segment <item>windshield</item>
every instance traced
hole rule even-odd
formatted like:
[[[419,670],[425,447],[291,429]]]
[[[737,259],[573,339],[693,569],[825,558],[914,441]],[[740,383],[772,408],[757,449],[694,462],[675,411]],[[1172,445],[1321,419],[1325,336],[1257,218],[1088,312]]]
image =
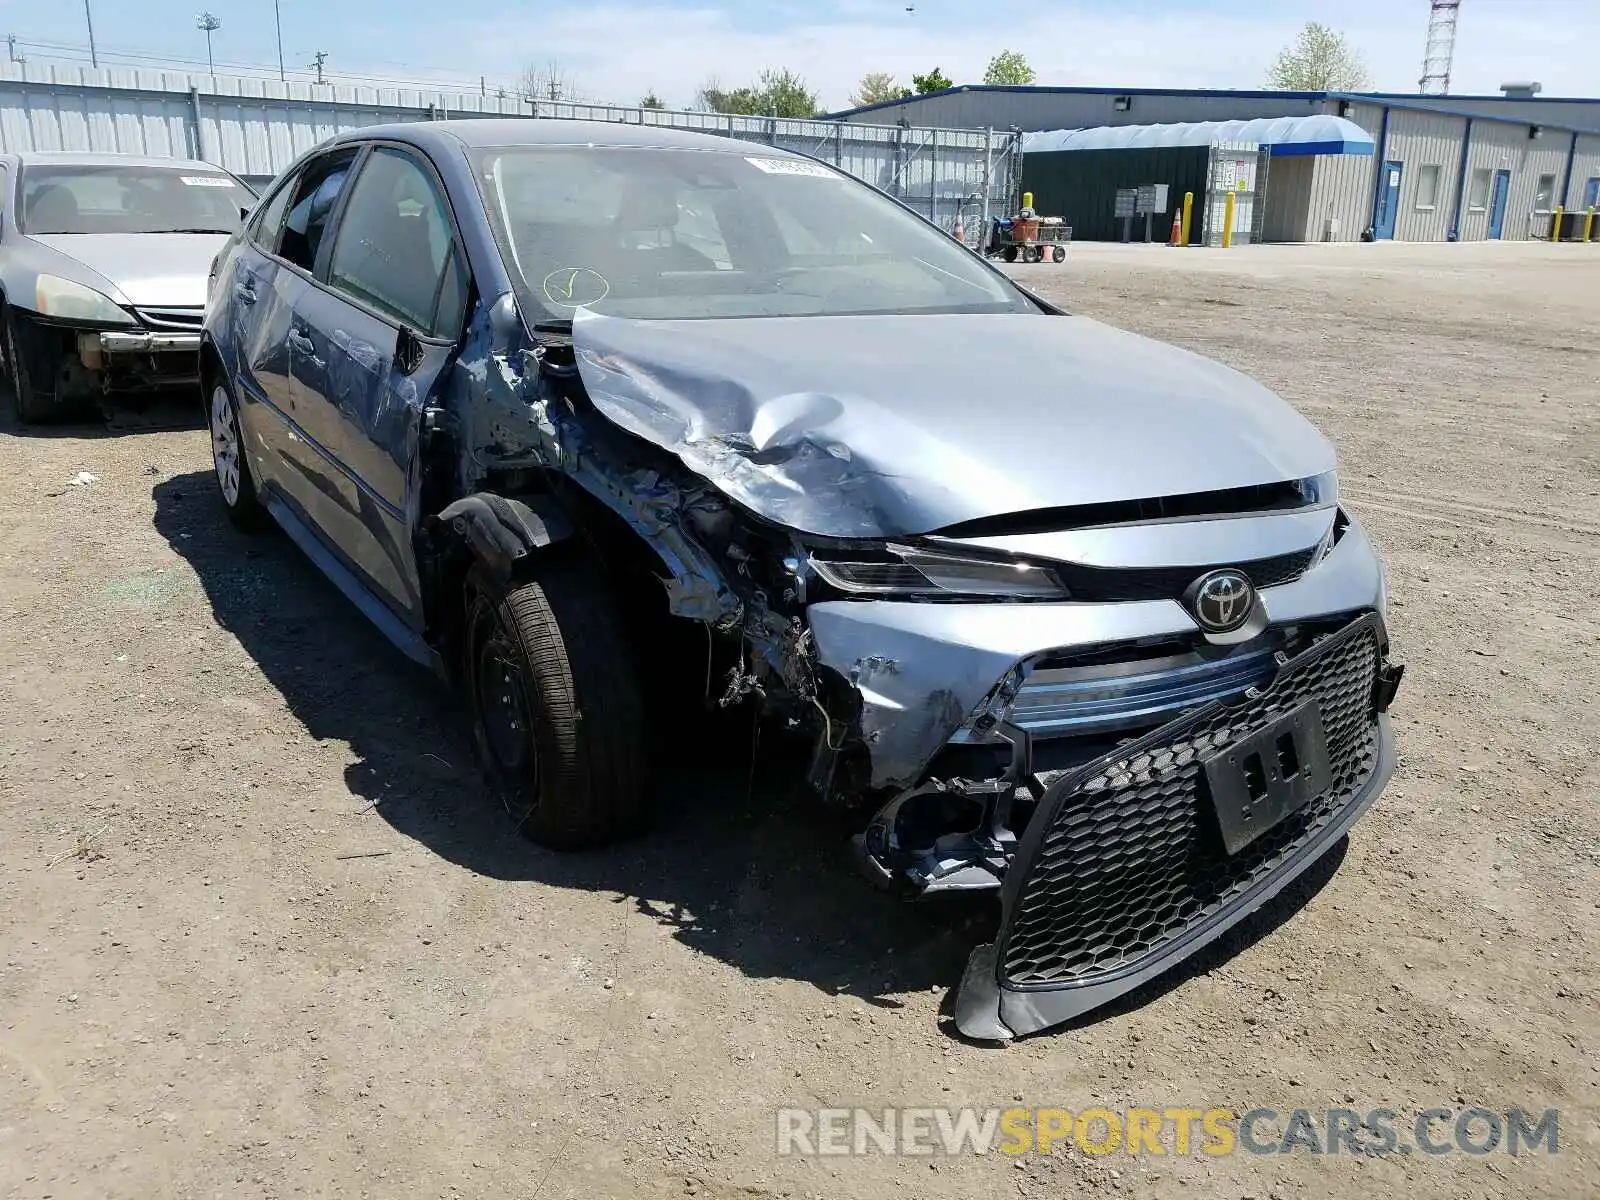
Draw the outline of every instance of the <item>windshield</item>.
[[[100,234],[190,232],[232,233],[241,225],[241,211],[254,205],[256,197],[233,177],[221,171],[182,167],[118,166],[30,166],[24,170],[20,229],[27,234]]]
[[[709,318],[817,315],[1034,312],[1020,292],[937,229],[847,175],[810,160],[779,157],[753,144],[740,152],[583,148],[495,148],[478,151],[475,163],[495,233],[514,279],[548,316],[569,319],[580,306],[607,315],[641,318]]]

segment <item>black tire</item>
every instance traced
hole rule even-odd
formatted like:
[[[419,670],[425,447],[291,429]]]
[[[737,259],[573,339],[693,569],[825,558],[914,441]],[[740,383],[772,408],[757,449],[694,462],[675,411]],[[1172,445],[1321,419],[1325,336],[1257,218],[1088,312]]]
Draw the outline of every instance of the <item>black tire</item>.
[[[64,421],[75,414],[70,406],[60,403],[54,391],[41,385],[40,378],[54,378],[50,372],[39,372],[40,364],[21,339],[12,310],[6,305],[0,325],[0,336],[3,340],[0,350],[3,355],[5,372],[16,419],[23,424],[49,424]]]
[[[232,523],[244,532],[257,532],[265,526],[265,511],[259,497],[243,444],[238,407],[233,391],[219,371],[206,371],[202,378],[206,423],[212,445],[213,477],[218,486],[218,495]],[[232,468],[231,485],[226,447],[231,442]]]
[[[1064,261],[1066,257],[1066,248],[1061,246],[1056,246],[1053,250],[1053,258],[1056,263],[1060,263]]]
[[[534,566],[529,578],[507,590],[482,568],[474,567],[467,576],[463,673],[479,757],[490,789],[525,836],[555,849],[579,849],[612,842],[644,824],[646,765],[643,706],[627,635],[603,575],[583,560],[556,550]]]
[[[1018,247],[1014,245],[1008,245],[1004,248],[1003,255],[1004,260],[1008,263],[1014,263],[1018,257]]]

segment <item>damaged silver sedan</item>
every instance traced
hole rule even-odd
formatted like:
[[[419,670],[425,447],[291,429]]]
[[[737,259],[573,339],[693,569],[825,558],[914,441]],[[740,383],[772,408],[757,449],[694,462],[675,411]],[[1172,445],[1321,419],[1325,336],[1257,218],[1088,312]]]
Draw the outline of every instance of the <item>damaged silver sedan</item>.
[[[974,952],[956,1004],[961,1030],[1000,1040],[1067,1021],[1166,969],[1250,913],[1336,843],[1374,799],[1394,768],[1384,577],[1363,529],[1340,507],[1332,447],[1283,401],[1215,362],[1053,309],[887,197],[820,162],[757,144],[663,130],[566,122],[465,120],[357,130],[319,147],[285,174],[214,267],[201,364],[221,496],[241,526],[270,514],[399,647],[463,687],[489,784],[530,837],[562,848],[606,842],[645,820],[648,734],[673,716],[674,687],[759,709],[810,742],[809,781],[823,802],[860,814],[856,850],[869,878],[906,896],[989,889],[1003,904],[997,941]]]

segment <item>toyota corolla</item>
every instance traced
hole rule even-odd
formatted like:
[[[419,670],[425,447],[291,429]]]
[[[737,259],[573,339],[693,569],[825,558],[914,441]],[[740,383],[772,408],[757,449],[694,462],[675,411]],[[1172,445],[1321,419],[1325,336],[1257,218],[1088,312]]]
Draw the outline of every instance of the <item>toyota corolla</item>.
[[[957,1001],[958,1025],[972,1037],[1001,1040],[1065,1021],[1144,981],[1222,933],[1334,846],[1380,792],[1394,765],[1384,576],[1363,528],[1340,504],[1334,450],[1294,409],[1249,379],[1204,358],[1054,309],[878,191],[810,157],[706,134],[558,121],[460,121],[365,129],[335,137],[288,170],[216,263],[200,361],[222,503],[241,526],[271,515],[400,648],[463,688],[488,784],[529,836],[556,847],[595,845],[634,829],[650,815],[646,745],[673,714],[663,697],[676,682],[723,705],[755,704],[810,741],[808,777],[822,801],[858,813],[857,857],[874,882],[911,896],[990,889],[1002,900],[997,940],[974,951]],[[698,661],[671,654],[672,629],[689,630]]]

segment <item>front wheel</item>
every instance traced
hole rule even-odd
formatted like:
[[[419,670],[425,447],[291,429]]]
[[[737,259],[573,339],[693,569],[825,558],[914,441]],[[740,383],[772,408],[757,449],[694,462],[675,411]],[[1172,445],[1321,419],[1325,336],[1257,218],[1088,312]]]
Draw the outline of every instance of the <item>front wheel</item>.
[[[0,325],[0,353],[11,392],[14,414],[21,424],[42,424],[62,421],[73,414],[46,385],[52,378],[51,372],[19,326],[11,310],[7,307]]]
[[[1003,255],[1004,260],[1008,263],[1013,263],[1017,260],[1019,251],[1017,246],[1013,245],[1008,245],[1004,248]]]
[[[508,588],[479,567],[469,572],[466,584],[465,680],[473,716],[475,741],[489,787],[526,837],[556,849],[579,849],[612,841],[637,829],[645,819],[645,767],[643,706],[626,634],[603,576],[587,563],[556,550],[536,566],[527,582]]]

